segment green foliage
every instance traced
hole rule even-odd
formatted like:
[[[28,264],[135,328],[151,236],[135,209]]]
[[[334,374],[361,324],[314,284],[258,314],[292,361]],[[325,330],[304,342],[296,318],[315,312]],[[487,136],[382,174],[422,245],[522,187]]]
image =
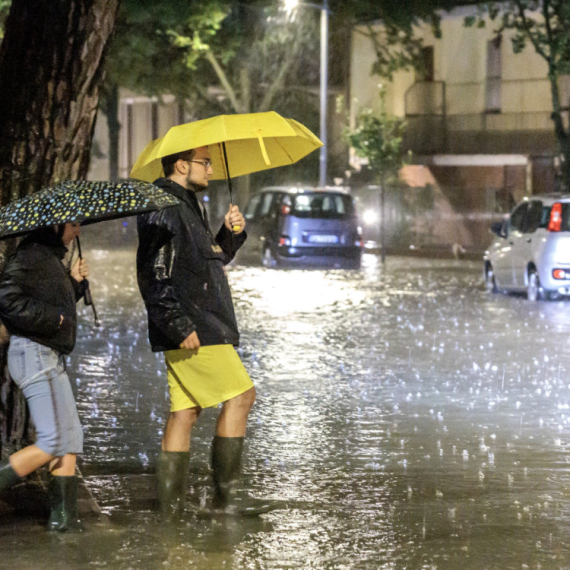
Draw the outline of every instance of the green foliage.
[[[273,110],[282,111],[288,108],[287,101],[292,99],[292,90],[299,90],[318,84],[319,62],[319,34],[317,22],[318,11],[300,8],[292,12],[285,11],[280,3],[269,5],[265,2],[232,3],[223,19],[216,21],[216,33],[205,36],[201,33],[197,34],[194,27],[188,25],[181,31],[171,33],[175,46],[188,50],[187,65],[191,74],[194,100],[193,106],[203,114],[225,112],[245,112]]]
[[[0,0],[0,41],[4,35],[4,23],[7,16],[8,15],[12,0]]]
[[[357,156],[368,159],[368,168],[383,178],[396,173],[402,165],[404,156],[403,145],[403,136],[405,125],[403,119],[390,114],[385,110],[384,97],[384,92],[381,92],[381,109],[377,111],[368,108],[361,111],[357,117],[355,129],[346,131],[345,136],[347,142],[354,150]]]
[[[107,60],[106,86],[118,85],[149,96],[154,96],[169,93],[182,97],[187,93],[191,79],[189,71],[193,68],[201,50],[205,49],[208,38],[215,34],[224,15],[228,2],[213,0],[202,2],[195,0],[122,0],[114,34]],[[190,30],[188,45],[179,45],[174,39],[181,30]]]

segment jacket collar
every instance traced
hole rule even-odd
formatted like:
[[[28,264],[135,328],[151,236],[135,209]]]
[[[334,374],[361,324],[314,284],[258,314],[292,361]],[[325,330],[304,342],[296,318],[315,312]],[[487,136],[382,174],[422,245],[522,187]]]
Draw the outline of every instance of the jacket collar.
[[[198,199],[193,189],[187,189],[172,180],[165,178],[159,178],[153,183],[157,186],[167,191],[176,197],[190,205],[199,211]]]

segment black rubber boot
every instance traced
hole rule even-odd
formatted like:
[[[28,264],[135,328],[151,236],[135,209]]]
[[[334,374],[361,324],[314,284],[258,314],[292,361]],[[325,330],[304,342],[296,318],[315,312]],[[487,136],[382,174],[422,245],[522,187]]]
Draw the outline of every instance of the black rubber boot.
[[[59,532],[80,532],[85,529],[79,520],[77,500],[78,480],[77,476],[50,476],[50,480],[48,486],[48,494],[50,510],[50,515],[48,523],[48,530]]]
[[[0,462],[0,492],[13,486],[23,480],[19,477],[11,466],[8,459]]]
[[[181,515],[184,509],[187,477],[190,456],[190,452],[177,452],[161,451],[158,459],[157,470],[157,492],[160,512],[165,522],[173,520],[176,516]]]
[[[266,513],[276,508],[276,502],[270,501],[255,499],[238,489],[241,467],[241,459],[244,441],[244,437],[223,437],[215,436],[212,445],[212,464],[215,492],[213,504],[214,509],[230,515],[239,516],[251,516]]]

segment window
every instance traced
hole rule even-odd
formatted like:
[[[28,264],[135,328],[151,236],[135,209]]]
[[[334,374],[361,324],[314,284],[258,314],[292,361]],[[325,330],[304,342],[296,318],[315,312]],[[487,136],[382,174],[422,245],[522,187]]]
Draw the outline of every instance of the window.
[[[293,209],[293,215],[306,218],[345,218],[353,214],[352,199],[348,196],[338,194],[316,193],[304,193],[296,196],[294,200]]]
[[[487,43],[487,63],[486,86],[486,106],[485,108],[487,113],[501,113],[501,88],[502,66],[502,49],[501,51],[502,38],[500,35]]]
[[[434,46],[426,46],[421,49],[421,67],[416,72],[416,82],[434,82]]]
[[[526,224],[527,214],[528,208],[528,204],[524,203],[517,207],[511,216],[510,221],[510,229],[513,231],[523,232]]]
[[[245,211],[244,216],[246,220],[250,220],[254,219],[257,208],[261,200],[261,195],[255,195],[249,202],[247,206]]]
[[[269,215],[274,194],[269,192],[262,195],[262,201],[261,208],[259,214],[260,217],[266,217]]]
[[[542,202],[534,200],[529,203],[528,208],[528,213],[526,226],[524,229],[524,233],[533,233],[540,227],[545,227],[542,225],[543,221],[543,210],[544,210]]]

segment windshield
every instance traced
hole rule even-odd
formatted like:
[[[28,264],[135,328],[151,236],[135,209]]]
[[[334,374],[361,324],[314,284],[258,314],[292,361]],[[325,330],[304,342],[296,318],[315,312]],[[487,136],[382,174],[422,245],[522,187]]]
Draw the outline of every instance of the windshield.
[[[296,195],[293,199],[292,212],[294,216],[306,218],[330,218],[339,219],[348,217],[354,214],[354,210],[352,200],[350,196],[334,193],[314,192],[316,193],[305,193]]]

